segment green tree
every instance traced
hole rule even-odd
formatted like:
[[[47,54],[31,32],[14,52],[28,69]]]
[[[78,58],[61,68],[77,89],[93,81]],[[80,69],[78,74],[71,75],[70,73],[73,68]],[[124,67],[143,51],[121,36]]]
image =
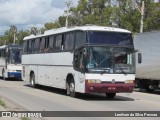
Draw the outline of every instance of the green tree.
[[[122,0],[117,2],[117,6],[115,6],[115,10],[114,13],[115,11],[114,16],[115,14],[113,21],[116,25],[118,27],[122,28],[127,29],[135,33],[135,32],[139,32],[140,21],[141,15],[141,14],[138,8],[137,9],[138,4],[133,0]]]
[[[140,30],[141,11],[142,1],[144,1],[145,5],[144,14],[144,32],[148,31],[159,30],[160,28],[160,9],[160,3],[155,3],[154,0],[120,0],[120,1],[118,0],[116,1],[118,5],[116,7],[114,20],[113,18],[114,23],[116,23],[117,27],[119,27],[127,29],[133,32],[134,33],[138,33]]]
[[[112,13],[111,10],[112,12],[112,7],[110,5],[110,1],[108,0],[80,0],[77,7],[74,7],[70,9],[71,13],[71,18],[75,21],[76,25],[82,25],[89,24],[102,25],[106,26],[111,24],[110,19],[110,17]]]
[[[56,22],[47,22],[49,23],[45,23],[45,29],[50,30],[50,29],[59,28],[59,27]]]
[[[23,31],[25,30],[21,30],[17,33],[17,37],[16,44],[22,44],[23,42],[24,37],[28,36],[29,35],[29,31],[27,30]]]
[[[20,44],[24,41],[23,40],[24,37],[29,35],[29,31],[25,30],[27,31],[19,30],[21,31],[17,31],[17,27],[15,26],[10,26],[10,29],[5,31],[4,35],[0,37],[0,45],[9,44],[13,44],[14,42],[14,38],[15,40],[15,44]]]
[[[14,38],[16,40],[17,31],[17,27],[13,25],[14,26],[10,26],[10,29],[6,31],[4,35],[6,37],[4,37],[6,40],[6,44],[13,44],[14,42]]]
[[[30,34],[36,35],[39,34],[40,31],[39,31],[37,27],[31,27],[30,30]]]
[[[154,0],[145,0],[145,6],[144,21],[144,31],[151,31],[160,30],[160,3],[155,3]]]
[[[0,46],[7,44],[6,43],[6,37],[4,36],[0,36]]]

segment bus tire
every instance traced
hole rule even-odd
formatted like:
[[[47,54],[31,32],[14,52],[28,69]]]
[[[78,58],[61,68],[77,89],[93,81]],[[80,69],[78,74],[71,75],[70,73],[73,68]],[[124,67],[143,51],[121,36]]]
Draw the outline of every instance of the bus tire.
[[[78,94],[79,93],[75,92],[75,83],[73,78],[71,78],[69,82],[68,80],[68,90],[66,90],[70,93],[67,93],[71,96],[69,97],[74,97],[74,98],[78,96]]]
[[[106,97],[112,99],[116,96],[116,93],[106,93]]]
[[[146,91],[150,93],[154,92],[154,89],[150,89],[148,86],[146,89]]]
[[[2,79],[5,80],[6,80],[5,77],[5,70],[3,68],[2,73]]]
[[[36,87],[35,80],[35,76],[33,72],[30,76],[30,86],[34,88]]]

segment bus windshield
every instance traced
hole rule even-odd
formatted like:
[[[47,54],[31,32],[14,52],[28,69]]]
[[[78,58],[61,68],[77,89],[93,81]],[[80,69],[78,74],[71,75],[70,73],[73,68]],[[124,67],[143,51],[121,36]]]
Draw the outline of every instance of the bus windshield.
[[[21,64],[21,61],[22,49],[10,49],[9,52],[9,63],[14,64]]]
[[[96,31],[88,31],[87,36],[88,36],[87,39],[88,37],[87,42],[89,44],[106,44],[111,45],[126,46],[133,46],[132,34],[130,33],[126,33],[112,32]]]
[[[129,48],[125,48],[109,47],[87,47],[86,50],[87,50],[86,61],[86,68],[88,72],[90,72],[111,73],[119,74],[126,73],[135,73],[134,62],[134,53],[133,49]]]

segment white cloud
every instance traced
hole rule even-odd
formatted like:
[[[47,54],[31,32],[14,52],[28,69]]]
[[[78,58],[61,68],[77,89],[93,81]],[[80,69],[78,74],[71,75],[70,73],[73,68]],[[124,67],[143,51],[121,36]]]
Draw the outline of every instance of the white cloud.
[[[0,17],[1,25],[3,22],[3,24],[7,23],[5,24],[26,24],[31,22],[34,23],[39,22],[37,23],[42,23],[48,19],[49,18],[46,18],[52,16],[56,18],[59,15],[63,14],[63,8],[55,8],[50,5],[52,5],[54,4],[52,0],[11,0],[3,3],[1,3],[0,12],[1,13]],[[52,11],[54,13],[51,15]],[[47,14],[49,15],[48,16],[45,15]],[[51,13],[49,14],[47,13]]]
[[[60,16],[63,15],[65,8],[66,10],[65,3],[66,0],[0,0],[0,25],[1,29],[9,27],[11,25],[21,26],[32,25],[38,26],[42,25],[47,22],[50,21],[50,18],[56,19]],[[73,0],[73,4],[76,5],[78,0]]]

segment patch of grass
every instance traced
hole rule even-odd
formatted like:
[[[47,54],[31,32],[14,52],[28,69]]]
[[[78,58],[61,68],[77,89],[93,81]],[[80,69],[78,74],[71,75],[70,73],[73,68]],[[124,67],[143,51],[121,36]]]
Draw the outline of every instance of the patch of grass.
[[[31,119],[26,117],[22,117],[21,120],[31,120]]]
[[[0,98],[0,106],[5,107],[3,108],[7,108],[7,107],[4,101]]]

